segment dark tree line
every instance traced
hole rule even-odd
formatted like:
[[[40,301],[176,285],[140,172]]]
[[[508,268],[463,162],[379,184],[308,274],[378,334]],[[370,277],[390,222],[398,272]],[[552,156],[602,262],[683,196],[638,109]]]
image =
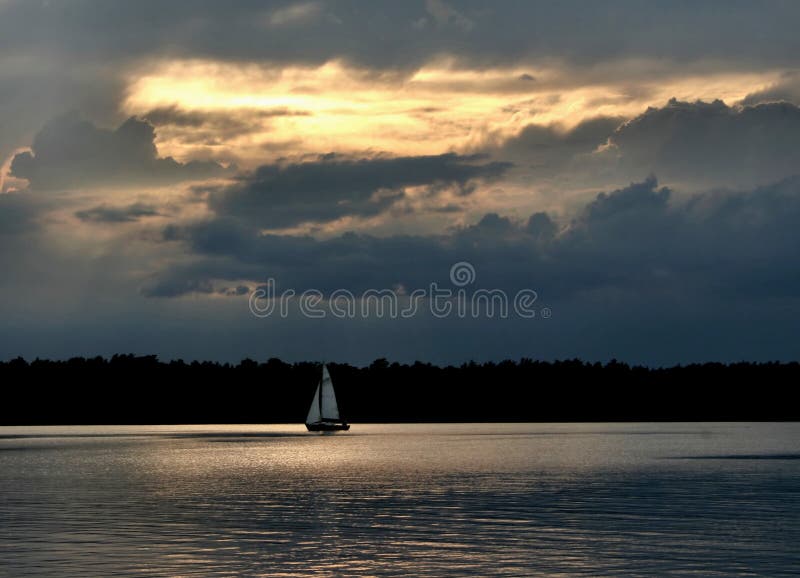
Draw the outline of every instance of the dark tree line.
[[[575,360],[552,362],[525,360],[440,367],[425,363],[399,364],[380,359],[365,367],[329,363],[343,418],[353,422],[479,421],[758,420],[797,420],[800,416],[795,390],[800,380],[800,363],[708,363],[657,369],[615,362],[593,364]],[[62,361],[16,359],[0,363],[0,424],[106,424],[303,422],[320,374],[320,364],[307,362],[288,364],[274,358],[262,364],[248,359],[236,365],[207,362],[159,361],[156,356],[115,355],[111,358],[78,358]]]

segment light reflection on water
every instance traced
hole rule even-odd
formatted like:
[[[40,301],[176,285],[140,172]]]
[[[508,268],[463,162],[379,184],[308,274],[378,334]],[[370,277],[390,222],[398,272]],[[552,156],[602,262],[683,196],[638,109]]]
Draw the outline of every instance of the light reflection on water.
[[[196,576],[262,576],[629,575],[792,575],[800,565],[800,424],[492,424],[356,425],[345,435],[308,435],[302,426],[188,426],[0,428],[0,576],[98,576],[121,575]]]

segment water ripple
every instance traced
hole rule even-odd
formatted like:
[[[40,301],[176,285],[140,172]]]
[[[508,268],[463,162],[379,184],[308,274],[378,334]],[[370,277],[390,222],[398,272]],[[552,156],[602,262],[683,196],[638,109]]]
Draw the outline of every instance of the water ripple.
[[[359,435],[308,436],[295,426],[229,427],[197,431],[198,427],[110,430],[0,432],[0,456],[0,576],[469,576],[656,576],[791,576],[800,565],[800,464],[793,457],[800,429],[792,424],[705,424],[695,432],[684,424],[630,425],[459,424],[450,426],[360,426]],[[639,435],[635,428],[668,435]]]

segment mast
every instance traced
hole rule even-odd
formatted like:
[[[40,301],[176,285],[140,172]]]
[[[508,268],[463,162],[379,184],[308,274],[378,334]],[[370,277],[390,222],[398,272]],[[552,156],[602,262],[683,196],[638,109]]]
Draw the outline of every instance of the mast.
[[[318,390],[319,396],[318,394],[319,417],[320,421],[324,420],[323,414],[322,403],[322,397],[323,379],[321,379],[318,386]],[[324,364],[323,367],[324,369]]]
[[[320,413],[322,421],[327,421],[340,422],[341,420],[332,380],[326,366],[323,364],[323,372],[320,390]]]

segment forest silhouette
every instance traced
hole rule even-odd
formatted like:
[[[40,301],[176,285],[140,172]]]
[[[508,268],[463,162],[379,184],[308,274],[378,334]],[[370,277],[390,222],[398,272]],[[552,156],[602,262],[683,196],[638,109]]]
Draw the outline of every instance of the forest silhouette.
[[[427,363],[399,364],[380,359],[365,367],[328,363],[343,417],[351,422],[583,421],[797,420],[800,414],[794,391],[800,380],[800,363],[709,363],[661,368],[634,366],[614,361],[603,364],[573,360],[549,362],[529,360],[477,363],[441,367]],[[75,358],[63,361],[15,359],[0,363],[0,424],[167,424],[190,423],[301,423],[304,419],[322,370],[319,363],[305,362],[290,364],[274,358],[262,363],[247,359],[237,364],[210,362],[159,361],[156,356],[115,355],[110,358]]]

